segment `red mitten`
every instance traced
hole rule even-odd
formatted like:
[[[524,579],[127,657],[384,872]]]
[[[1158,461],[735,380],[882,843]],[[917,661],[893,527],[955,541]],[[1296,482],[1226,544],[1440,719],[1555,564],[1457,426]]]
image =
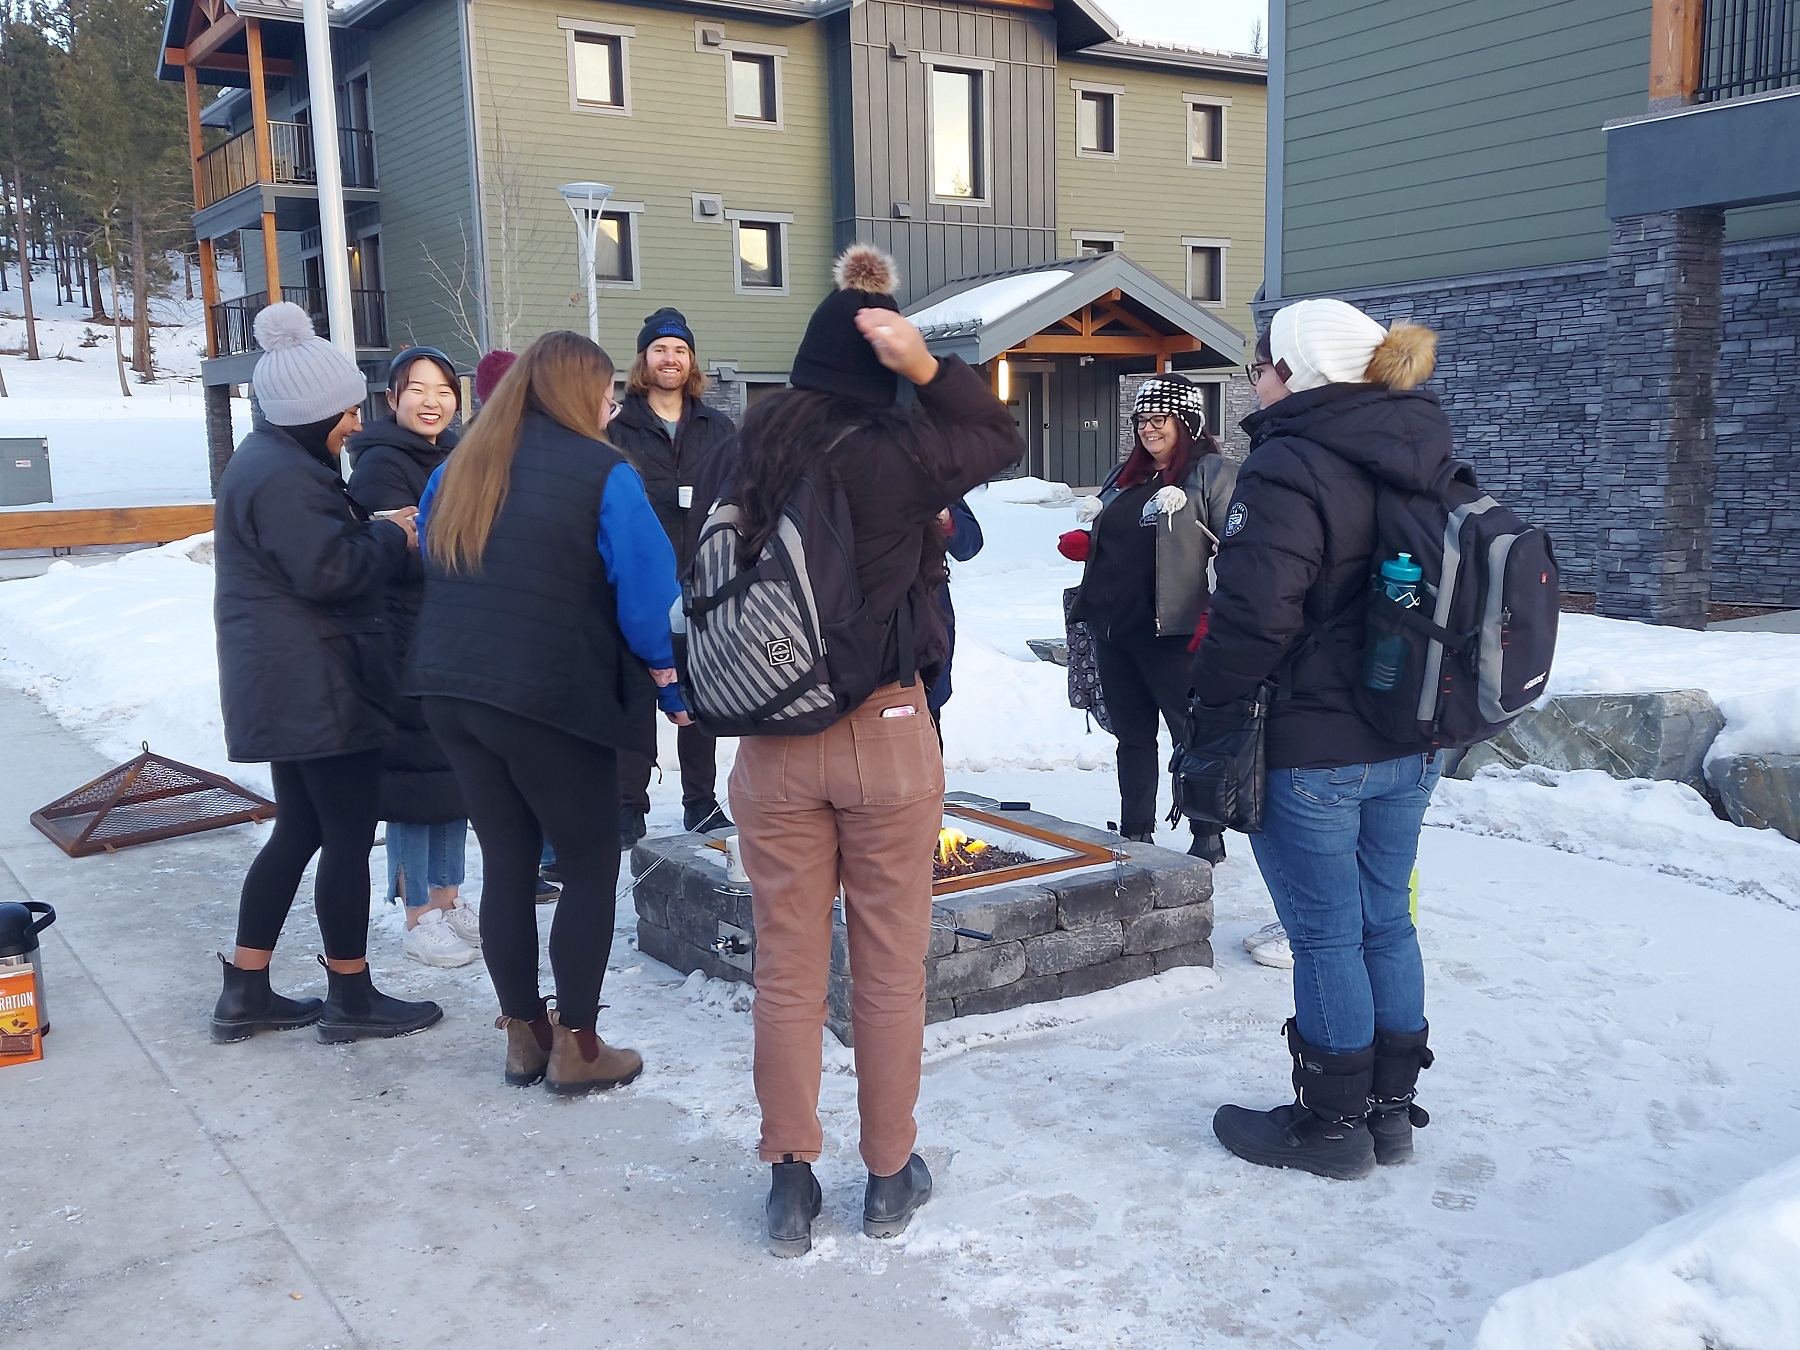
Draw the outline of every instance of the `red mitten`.
[[[1091,537],[1088,531],[1077,529],[1068,532],[1060,536],[1057,542],[1057,547],[1062,556],[1072,561],[1085,562],[1089,557],[1091,546]]]
[[[1204,611],[1199,618],[1195,631],[1187,650],[1192,653],[1197,651],[1208,631],[1208,615]]]

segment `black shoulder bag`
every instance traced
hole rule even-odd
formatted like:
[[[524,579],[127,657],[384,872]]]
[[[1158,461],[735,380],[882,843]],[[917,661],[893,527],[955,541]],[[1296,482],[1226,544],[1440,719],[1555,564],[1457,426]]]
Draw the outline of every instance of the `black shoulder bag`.
[[[1212,708],[1190,697],[1182,741],[1176,748],[1171,763],[1174,805],[1168,820],[1173,826],[1184,816],[1197,823],[1254,834],[1262,830],[1266,785],[1266,724],[1275,686],[1266,681],[1249,696]]]

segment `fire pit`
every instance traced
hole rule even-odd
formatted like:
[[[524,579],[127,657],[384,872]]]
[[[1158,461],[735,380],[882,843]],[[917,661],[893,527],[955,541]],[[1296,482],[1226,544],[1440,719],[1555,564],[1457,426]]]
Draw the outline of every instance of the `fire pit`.
[[[1185,965],[1211,965],[1212,869],[1205,861],[1030,810],[1002,810],[994,801],[959,792],[947,799],[936,867],[934,928],[927,958],[927,1020],[938,1021],[1093,992]],[[752,977],[755,943],[749,888],[728,881],[722,846],[703,835],[678,834],[646,838],[632,852],[639,950],[680,970],[746,982]],[[835,924],[828,1012],[832,1030],[848,1045],[851,975],[841,907]]]

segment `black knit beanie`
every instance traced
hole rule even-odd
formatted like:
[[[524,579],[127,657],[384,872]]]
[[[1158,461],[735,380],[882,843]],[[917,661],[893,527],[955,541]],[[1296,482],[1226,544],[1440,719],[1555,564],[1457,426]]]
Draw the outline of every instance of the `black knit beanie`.
[[[855,317],[861,309],[875,308],[900,312],[892,293],[898,286],[897,268],[892,259],[869,244],[854,244],[840,257],[833,270],[838,288],[814,310],[792,367],[790,382],[794,388],[813,390],[885,407],[892,405],[898,396],[898,377],[880,363],[874,349],[856,326]]]
[[[677,337],[684,341],[692,352],[697,353],[697,343],[690,327],[681,312],[672,307],[663,307],[647,317],[637,339],[637,350],[640,354],[661,337]]]

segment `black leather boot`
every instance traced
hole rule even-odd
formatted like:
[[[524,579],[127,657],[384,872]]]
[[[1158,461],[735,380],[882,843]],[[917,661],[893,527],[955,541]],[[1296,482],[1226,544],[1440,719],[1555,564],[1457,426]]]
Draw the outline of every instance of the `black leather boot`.
[[[1408,1162],[1413,1154],[1413,1129],[1428,1126],[1430,1115],[1413,1101],[1419,1072],[1433,1064],[1434,1056],[1427,1043],[1429,1026],[1419,1032],[1404,1034],[1377,1030],[1374,1046],[1374,1059],[1368,1123],[1377,1164],[1394,1164]]]
[[[766,1205],[766,1212],[770,1251],[778,1257],[796,1257],[806,1254],[811,1248],[811,1224],[822,1208],[822,1190],[808,1162],[794,1160],[788,1154],[786,1160],[771,1166],[771,1186]]]
[[[647,835],[647,815],[629,807],[621,807],[619,814],[619,843],[621,851],[629,851]]]
[[[441,1007],[433,1001],[405,1001],[385,995],[374,987],[368,967],[352,974],[333,972],[327,965],[328,995],[318,1021],[318,1035],[321,1042],[336,1043],[360,1039],[397,1037],[418,1032],[438,1022],[443,1016]]]
[[[892,1238],[904,1231],[915,1211],[929,1199],[932,1191],[932,1179],[925,1161],[917,1153],[910,1155],[907,1165],[897,1173],[881,1178],[870,1172],[866,1186],[863,1230],[871,1238]]]
[[[1263,1113],[1234,1105],[1220,1106],[1212,1126],[1221,1143],[1236,1156],[1258,1165],[1293,1168],[1344,1181],[1364,1176],[1375,1168],[1374,1149],[1366,1121],[1375,1054],[1373,1045],[1351,1054],[1328,1054],[1304,1042],[1291,1018],[1284,1026],[1292,1058],[1296,1102]]]
[[[229,1043],[245,1039],[259,1030],[284,1030],[305,1027],[318,1021],[324,1005],[318,998],[292,999],[272,992],[268,967],[257,970],[239,968],[226,959],[222,953],[218,955],[223,971],[223,988],[212,1015],[211,1038],[215,1043]]]
[[[684,806],[684,829],[689,832],[713,832],[735,828],[715,798],[705,802]]]
[[[1202,833],[1197,827],[1192,834],[1192,840],[1187,851],[1190,856],[1202,858],[1215,866],[1225,860],[1226,854],[1221,832]]]

